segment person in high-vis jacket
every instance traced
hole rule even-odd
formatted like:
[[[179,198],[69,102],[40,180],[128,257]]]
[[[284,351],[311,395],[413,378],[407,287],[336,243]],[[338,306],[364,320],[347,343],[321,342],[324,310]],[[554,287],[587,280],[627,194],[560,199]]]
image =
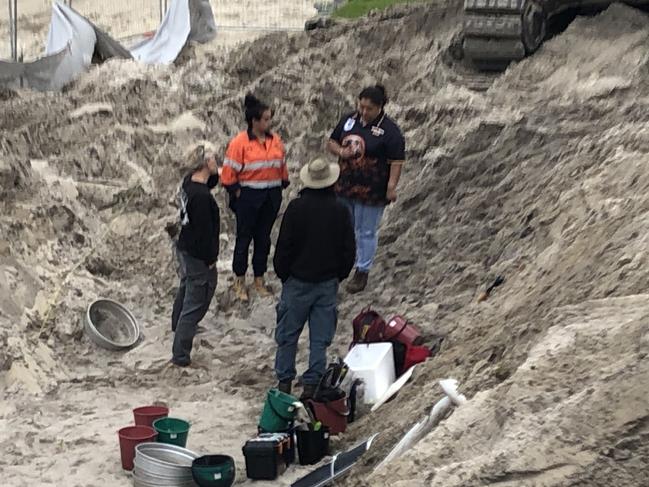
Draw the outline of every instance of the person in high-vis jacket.
[[[221,181],[230,196],[230,208],[236,213],[236,240],[233,261],[233,270],[235,277],[233,289],[237,298],[244,302],[249,300],[245,279],[248,266],[248,254],[250,243],[254,245],[252,261],[254,276],[254,289],[260,297],[269,297],[271,293],[265,283],[264,278],[271,246],[271,231],[280,209],[283,188],[288,186],[288,171],[285,160],[285,150],[280,136],[270,131],[272,115],[270,107],[248,93],[244,101],[247,130],[241,132],[231,140],[226,151],[221,177]]]

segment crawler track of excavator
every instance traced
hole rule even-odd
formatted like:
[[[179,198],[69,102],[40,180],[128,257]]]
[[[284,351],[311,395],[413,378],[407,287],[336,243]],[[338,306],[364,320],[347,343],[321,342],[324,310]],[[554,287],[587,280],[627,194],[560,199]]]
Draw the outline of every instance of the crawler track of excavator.
[[[537,49],[543,41],[545,34],[546,15],[542,5],[535,0],[465,0],[464,9],[464,39],[463,46],[464,56],[472,61],[478,68],[488,70],[503,70],[510,62],[519,60]]]

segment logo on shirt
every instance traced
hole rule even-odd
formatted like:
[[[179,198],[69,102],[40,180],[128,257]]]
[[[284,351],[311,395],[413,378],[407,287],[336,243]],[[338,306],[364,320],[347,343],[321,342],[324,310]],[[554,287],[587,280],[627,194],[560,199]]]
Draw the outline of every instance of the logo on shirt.
[[[348,118],[344,126],[344,131],[349,131],[354,127],[355,123],[355,119],[350,117],[351,118]]]
[[[351,148],[353,152],[352,156],[346,160],[353,167],[358,169],[362,167],[365,161],[365,150],[366,152],[365,140],[361,137],[355,134],[351,134],[344,137],[341,144],[345,148]]]
[[[180,207],[180,222],[183,227],[189,224],[189,218],[187,208],[188,202],[188,198],[186,193],[182,187],[178,190],[178,196]]]
[[[376,136],[380,136],[384,134],[385,132],[383,129],[377,126],[372,126],[371,131],[372,135]]]

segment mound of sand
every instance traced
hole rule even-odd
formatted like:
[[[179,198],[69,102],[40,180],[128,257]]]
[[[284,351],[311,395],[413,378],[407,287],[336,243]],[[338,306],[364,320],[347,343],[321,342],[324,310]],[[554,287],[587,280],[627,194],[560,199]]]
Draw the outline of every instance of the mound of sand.
[[[286,141],[293,181],[302,163],[322,151],[323,139],[363,86],[379,79],[393,95],[387,111],[398,120],[408,140],[408,160],[397,203],[387,208],[376,265],[368,291],[353,299],[342,294],[339,333],[332,352],[344,353],[351,335],[350,322],[362,305],[372,303],[381,313],[405,313],[430,337],[444,337],[440,353],[417,370],[414,379],[395,400],[353,424],[332,446],[336,450],[380,429],[376,445],[342,486],[483,486],[644,485],[647,471],[649,373],[646,282],[649,178],[644,166],[649,140],[645,121],[649,95],[646,84],[649,20],[629,7],[614,6],[599,16],[579,19],[532,57],[508,69],[485,93],[467,90],[467,68],[453,64],[446,50],[462,26],[457,1],[401,8],[328,30],[294,34],[276,33],[233,51],[228,59],[206,51],[177,67],[153,68],[116,60],[92,70],[61,94],[11,93],[1,98],[0,175],[4,192],[0,205],[0,425],[12,434],[1,438],[1,465],[7,485],[124,485],[127,480],[120,467],[115,430],[132,422],[130,408],[157,401],[168,402],[174,414],[193,421],[188,446],[195,451],[234,455],[244,480],[242,445],[253,433],[265,392],[272,384],[274,301],[255,298],[250,306],[239,306],[228,293],[234,224],[220,191],[223,226],[218,294],[195,345],[198,369],[179,371],[166,368],[171,341],[169,317],[176,279],[167,228],[177,217],[171,200],[182,173],[183,156],[192,142],[207,139],[220,148],[244,125],[240,100],[251,89],[274,104],[276,128]],[[82,334],[86,305],[100,296],[116,299],[131,309],[143,327],[144,341],[132,351],[117,353],[100,350]],[[388,450],[442,395],[435,381],[451,376],[470,400],[386,471],[371,473]],[[476,303],[477,294],[499,274],[506,278],[485,303]],[[272,485],[287,485],[310,469],[295,466]],[[300,349],[299,362],[304,366],[307,348]]]

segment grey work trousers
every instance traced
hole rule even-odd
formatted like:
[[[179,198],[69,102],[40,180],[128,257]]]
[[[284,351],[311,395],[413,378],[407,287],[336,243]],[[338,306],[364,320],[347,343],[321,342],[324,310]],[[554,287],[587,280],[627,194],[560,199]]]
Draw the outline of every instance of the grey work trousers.
[[[173,307],[172,316],[172,329],[175,333],[172,350],[172,362],[178,365],[185,366],[190,364],[191,360],[190,356],[198,324],[204,317],[208,310],[217,285],[217,272],[215,267],[210,268],[204,261],[195,258],[183,251],[177,249],[177,255],[180,266],[179,270],[180,282]]]

